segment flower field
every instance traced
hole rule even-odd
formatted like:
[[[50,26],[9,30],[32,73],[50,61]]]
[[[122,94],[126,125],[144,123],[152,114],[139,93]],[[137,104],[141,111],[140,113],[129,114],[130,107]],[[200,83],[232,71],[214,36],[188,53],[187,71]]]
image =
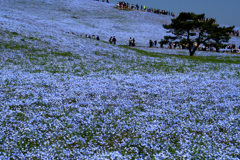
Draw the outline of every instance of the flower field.
[[[14,1],[2,0],[0,4],[0,104],[0,159],[236,159],[240,159],[240,55],[222,53],[200,52],[195,56],[191,57],[182,55],[178,50],[144,49],[129,48],[125,46],[130,36],[136,37],[139,45],[147,44],[149,38],[162,38],[166,33],[160,24],[170,21],[170,18],[153,14],[114,10],[113,5],[89,0],[56,1],[52,0],[18,0]],[[117,45],[107,44],[108,38],[114,34],[117,38]],[[84,37],[85,34],[100,35],[100,41]],[[240,45],[239,40],[235,36],[231,41]],[[143,23],[142,18],[147,19]]]

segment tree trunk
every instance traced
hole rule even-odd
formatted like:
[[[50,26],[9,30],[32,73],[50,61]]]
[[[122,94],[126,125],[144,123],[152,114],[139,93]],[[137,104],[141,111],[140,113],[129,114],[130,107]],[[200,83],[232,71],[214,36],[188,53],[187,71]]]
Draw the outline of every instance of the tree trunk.
[[[195,47],[194,47],[192,51],[190,47],[189,49],[190,56],[193,56],[198,47],[199,46]]]
[[[194,54],[194,52],[192,51],[190,51],[190,56],[193,56]]]

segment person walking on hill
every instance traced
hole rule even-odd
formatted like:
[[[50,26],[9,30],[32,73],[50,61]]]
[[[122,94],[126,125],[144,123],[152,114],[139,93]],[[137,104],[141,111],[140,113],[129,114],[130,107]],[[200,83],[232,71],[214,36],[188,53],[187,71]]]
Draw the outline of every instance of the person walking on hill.
[[[153,47],[153,41],[151,39],[149,42],[149,47]]]
[[[133,37],[132,42],[132,46],[135,46],[135,39]]]
[[[112,45],[113,40],[112,36],[111,38],[110,36],[109,43],[111,43]]]
[[[129,46],[132,46],[132,38],[130,36],[129,42]]]
[[[137,3],[136,8],[138,11],[139,9],[139,7]]]
[[[115,43],[116,45],[116,40],[115,35],[112,40],[114,45]]]

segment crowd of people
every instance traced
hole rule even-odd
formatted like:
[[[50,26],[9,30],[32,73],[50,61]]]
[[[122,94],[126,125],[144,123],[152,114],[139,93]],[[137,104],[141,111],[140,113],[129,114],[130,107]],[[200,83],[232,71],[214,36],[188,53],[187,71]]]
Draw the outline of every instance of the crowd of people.
[[[117,8],[120,9],[124,9],[139,10],[143,11],[152,12],[158,14],[166,15],[170,15],[174,17],[175,17],[175,14],[172,12],[158,9],[150,8],[149,8],[144,5],[145,6],[141,5],[140,7],[137,3],[136,5],[132,4],[130,6],[130,4],[123,1],[124,2],[117,2]],[[107,3],[109,3],[109,0],[106,0]],[[102,0],[102,2],[105,2],[105,0]],[[100,0],[96,0],[94,1],[98,1]]]
[[[235,31],[235,30],[231,33],[229,34],[232,36],[237,36],[238,38],[239,34],[239,30]]]
[[[132,4],[130,6],[130,4],[123,1],[121,2],[117,2],[117,8],[120,9],[125,9],[138,10],[150,12],[158,14],[166,15],[170,15],[174,17],[175,17],[175,14],[172,12],[158,9],[150,8],[149,8],[144,5],[145,6],[141,5],[140,7],[137,3],[136,5]]]
[[[162,41],[158,42],[156,41],[158,40],[149,40],[149,47],[154,48],[154,47],[156,48],[173,49],[180,49],[184,50],[185,49],[189,49],[189,45],[187,44],[181,44],[178,42],[174,42],[162,43]],[[238,47],[234,44],[230,44],[225,47],[223,47],[219,50],[223,52],[240,53],[240,44]],[[204,45],[200,45],[198,48],[199,51],[216,51],[216,49],[213,45],[209,44],[202,44]],[[85,37],[85,38],[89,38],[93,39],[100,40],[100,37],[98,36],[86,34],[85,35],[81,35]],[[130,43],[128,43],[130,47],[134,47],[136,46],[135,42],[135,38],[130,37],[129,42]],[[109,39],[109,43],[112,44],[116,44],[117,40],[115,36],[111,36]],[[197,46],[197,45],[195,42],[192,47]],[[159,43],[159,47],[158,45]]]
[[[178,42],[168,42],[166,45],[165,43],[161,43],[161,41],[158,43],[160,44],[160,48],[173,49],[189,49],[189,44],[181,44]],[[238,47],[234,44],[230,45],[225,46],[227,47],[223,47],[219,50],[225,52],[238,53],[240,52],[240,46]],[[202,51],[216,51],[216,47],[214,45],[208,44],[203,44],[199,45],[199,46],[197,50]],[[153,46],[153,43],[151,44],[152,39],[151,41],[150,39],[149,43],[149,47],[153,47],[156,46],[154,47],[158,46],[156,45],[156,41],[154,41],[155,43],[154,43],[155,45]],[[197,43],[194,43],[192,47],[196,47],[197,45]]]
[[[107,3],[109,3],[109,0],[106,0]],[[105,2],[105,0],[102,0],[102,2]],[[98,1],[100,0],[95,0]]]
[[[181,44],[178,42],[169,42],[167,43],[157,42],[157,40],[149,40],[149,47],[153,48],[154,47],[159,48],[157,47],[168,49],[188,49],[189,47],[189,45],[187,44]],[[228,51],[226,52],[236,53],[240,53],[240,44],[238,48],[235,44],[231,44],[233,45],[227,45],[227,46],[220,49],[220,51],[224,52]],[[200,45],[198,48],[199,51],[215,51],[216,48],[213,45],[209,44],[202,44],[204,45]],[[132,47],[136,46],[135,42],[135,38],[130,37],[129,42],[129,46]],[[84,37],[93,39],[100,40],[100,38],[99,36],[91,35],[86,34]],[[115,36],[111,36],[109,39],[109,43],[112,44],[116,44],[117,40]],[[192,47],[197,46],[197,45],[195,42]],[[159,43],[159,47],[158,45]]]
[[[235,44],[231,44],[233,45],[229,45],[225,48],[222,48],[226,50],[226,48],[229,52],[230,51],[234,53],[240,53],[240,46],[237,48]]]
[[[100,37],[98,36],[92,35],[92,36],[87,34],[86,33],[85,38],[90,38],[98,40],[100,40]]]

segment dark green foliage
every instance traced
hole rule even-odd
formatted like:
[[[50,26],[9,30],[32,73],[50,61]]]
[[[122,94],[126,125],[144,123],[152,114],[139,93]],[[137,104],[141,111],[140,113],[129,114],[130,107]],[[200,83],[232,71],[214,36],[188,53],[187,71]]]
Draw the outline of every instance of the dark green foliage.
[[[231,37],[230,36],[228,33],[232,32],[234,28],[234,26],[228,27],[224,27],[214,26],[211,31],[211,41],[208,43],[214,44],[212,45],[216,47],[216,51],[219,52],[219,48],[223,47],[227,46],[222,43],[227,42],[228,42]]]
[[[142,55],[146,56],[155,57],[160,57],[162,58],[167,56],[168,58],[169,56],[178,58],[182,60],[186,60],[191,61],[202,63],[212,63],[216,64],[220,63],[237,64],[239,63],[240,59],[240,57],[236,56],[237,57],[217,57],[217,58],[214,56],[205,56],[193,57],[177,55],[166,55],[159,53],[149,52],[142,50],[134,48],[129,47],[127,46],[119,45],[120,47],[136,51],[137,52]]]
[[[170,33],[174,34],[174,36],[165,36],[165,40],[168,41],[179,41],[181,45],[182,44],[188,44],[188,49],[191,57],[192,56],[193,56],[200,44],[210,43],[215,44],[216,48],[221,46],[223,42],[229,42],[227,41],[231,38],[227,34],[232,31],[234,27],[235,26],[229,27],[219,27],[219,26],[214,19],[205,19],[205,15],[203,14],[197,14],[191,13],[181,12],[177,18],[176,19],[172,19],[172,23],[168,25],[163,25],[164,28],[169,30],[169,34]]]
[[[16,32],[11,32],[12,35],[16,36],[20,35]]]
[[[73,54],[69,51],[67,52],[51,52],[51,54],[56,54],[54,55],[66,57],[67,56],[71,57],[72,55]]]

